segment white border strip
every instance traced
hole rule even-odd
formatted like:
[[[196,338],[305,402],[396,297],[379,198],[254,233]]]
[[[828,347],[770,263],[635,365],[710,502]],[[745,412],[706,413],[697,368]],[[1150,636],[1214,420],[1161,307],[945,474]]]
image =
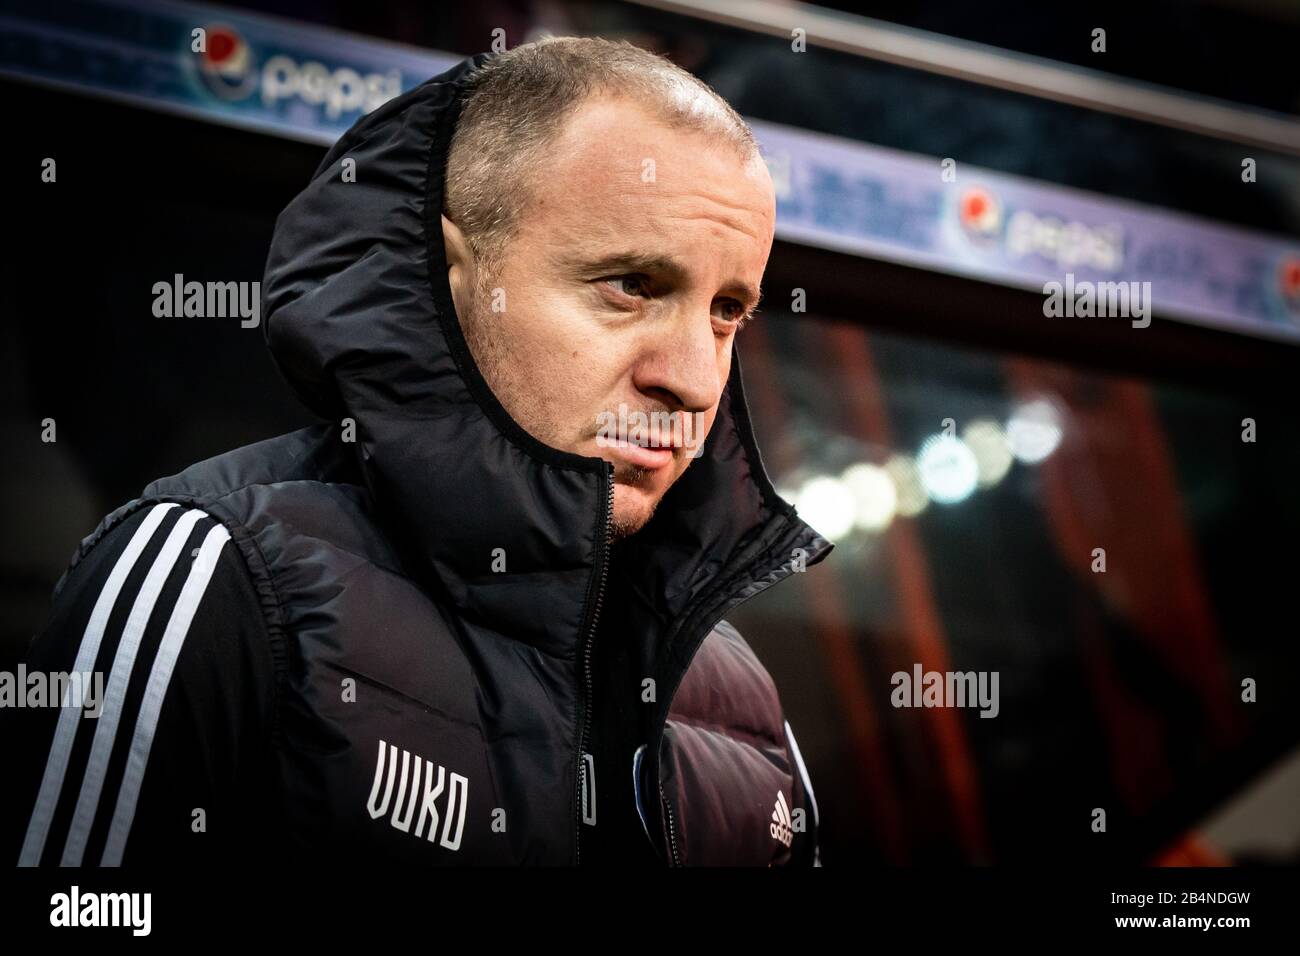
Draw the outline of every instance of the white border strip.
[[[137,718],[129,755],[100,866],[120,866],[130,830],[163,702],[177,661],[197,609],[215,570],[220,551],[231,535],[223,525],[218,524],[209,530],[194,561],[163,635],[149,678]]]
[[[78,801],[61,860],[61,866],[80,866],[94,821],[124,705],[127,687],[145,629],[161,591],[196,523],[208,515],[196,509],[186,511],[172,528],[137,595],[118,646],[105,695],[102,714],[98,719],[91,752],[87,764]]]
[[[38,866],[61,792],[76,732],[80,709],[66,706],[62,708],[41,785],[17,865],[25,867]],[[87,673],[93,670],[107,623],[125,580],[168,510],[178,506],[174,503],[162,503],[153,507],[143,520],[114,566],[99,595],[84,632],[74,667],[75,673]]]

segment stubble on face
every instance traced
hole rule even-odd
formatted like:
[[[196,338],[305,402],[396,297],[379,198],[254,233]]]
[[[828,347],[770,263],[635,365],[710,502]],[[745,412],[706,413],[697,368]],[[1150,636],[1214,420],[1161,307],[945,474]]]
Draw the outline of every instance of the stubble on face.
[[[502,405],[517,421],[526,422],[528,432],[543,444],[563,449],[569,438],[564,423],[548,413],[546,403],[535,400],[536,386],[529,378],[530,368],[524,356],[516,355],[506,337],[494,329],[492,304],[497,282],[494,270],[480,269],[467,314],[461,317],[462,332],[484,378]],[[615,507],[610,516],[610,531],[613,541],[621,540],[639,531],[653,515],[660,502],[657,498],[643,511],[629,514],[625,508]],[[612,473],[617,497],[619,485],[630,488],[642,487],[651,474],[647,469],[624,462],[615,462]]]
[[[463,334],[486,383],[509,415],[542,444],[571,453],[603,457],[614,465],[613,537],[622,538],[641,530],[694,456],[678,448],[670,465],[645,469],[599,446],[599,418],[623,407],[648,417],[666,412],[704,417],[697,439],[707,436],[730,362],[730,338],[714,337],[711,296],[730,296],[738,278],[756,286],[770,249],[775,202],[769,177],[739,187],[730,160],[711,159],[711,145],[699,138],[656,126],[653,119],[625,106],[590,113],[586,126],[572,127],[564,163],[549,174],[550,193],[543,193],[496,263],[479,262],[465,300],[457,303]],[[679,280],[656,280],[654,299],[616,298],[599,291],[598,272],[578,279],[573,261],[632,250],[688,262],[690,272]],[[640,156],[657,155],[663,172],[652,192],[640,179]]]
[[[634,514],[629,514],[624,510],[616,508],[610,517],[610,530],[613,540],[621,540],[641,530],[657,510],[661,498],[656,498],[648,504],[647,510]],[[621,484],[628,487],[637,487],[645,481],[649,473],[646,469],[621,463],[614,468],[614,480],[616,485]]]

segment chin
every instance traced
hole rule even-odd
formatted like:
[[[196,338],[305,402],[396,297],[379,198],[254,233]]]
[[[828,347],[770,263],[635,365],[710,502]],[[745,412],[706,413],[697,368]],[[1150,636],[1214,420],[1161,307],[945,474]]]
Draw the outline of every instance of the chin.
[[[660,499],[659,495],[652,495],[641,489],[633,488],[617,483],[615,487],[611,527],[615,539],[623,538],[640,531],[651,518]]]

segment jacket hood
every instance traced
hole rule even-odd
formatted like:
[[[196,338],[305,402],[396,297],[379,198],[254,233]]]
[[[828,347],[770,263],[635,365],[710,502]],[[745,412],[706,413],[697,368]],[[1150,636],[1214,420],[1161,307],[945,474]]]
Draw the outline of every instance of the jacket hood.
[[[607,463],[548,447],[521,429],[489,390],[466,345],[450,296],[441,227],[446,156],[467,80],[493,54],[480,54],[394,99],[357,122],[328,152],[307,187],[278,216],[263,282],[264,332],[277,364],[307,406],[329,421],[355,420],[358,461],[377,510],[417,579],[454,604],[463,620],[567,658],[589,624],[607,555],[606,510],[611,488]],[[775,494],[755,445],[743,396],[738,350],[734,350],[731,375],[705,448],[674,485],[647,526],[619,546],[637,572],[628,583],[644,611],[646,635],[665,637],[653,653],[662,662],[685,652],[665,639],[689,619],[737,603],[789,573],[794,549],[802,549],[807,565],[820,560],[832,547]],[[355,159],[355,181],[343,181],[344,159]],[[504,573],[493,569],[498,555],[506,560]]]

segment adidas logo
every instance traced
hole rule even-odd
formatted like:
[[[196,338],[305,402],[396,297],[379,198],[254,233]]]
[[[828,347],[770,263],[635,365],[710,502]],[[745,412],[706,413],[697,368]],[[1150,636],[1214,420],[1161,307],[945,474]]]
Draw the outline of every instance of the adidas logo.
[[[770,827],[771,836],[781,842],[784,846],[788,847],[792,844],[793,834],[791,824],[791,815],[783,793],[778,791],[777,797]]]

